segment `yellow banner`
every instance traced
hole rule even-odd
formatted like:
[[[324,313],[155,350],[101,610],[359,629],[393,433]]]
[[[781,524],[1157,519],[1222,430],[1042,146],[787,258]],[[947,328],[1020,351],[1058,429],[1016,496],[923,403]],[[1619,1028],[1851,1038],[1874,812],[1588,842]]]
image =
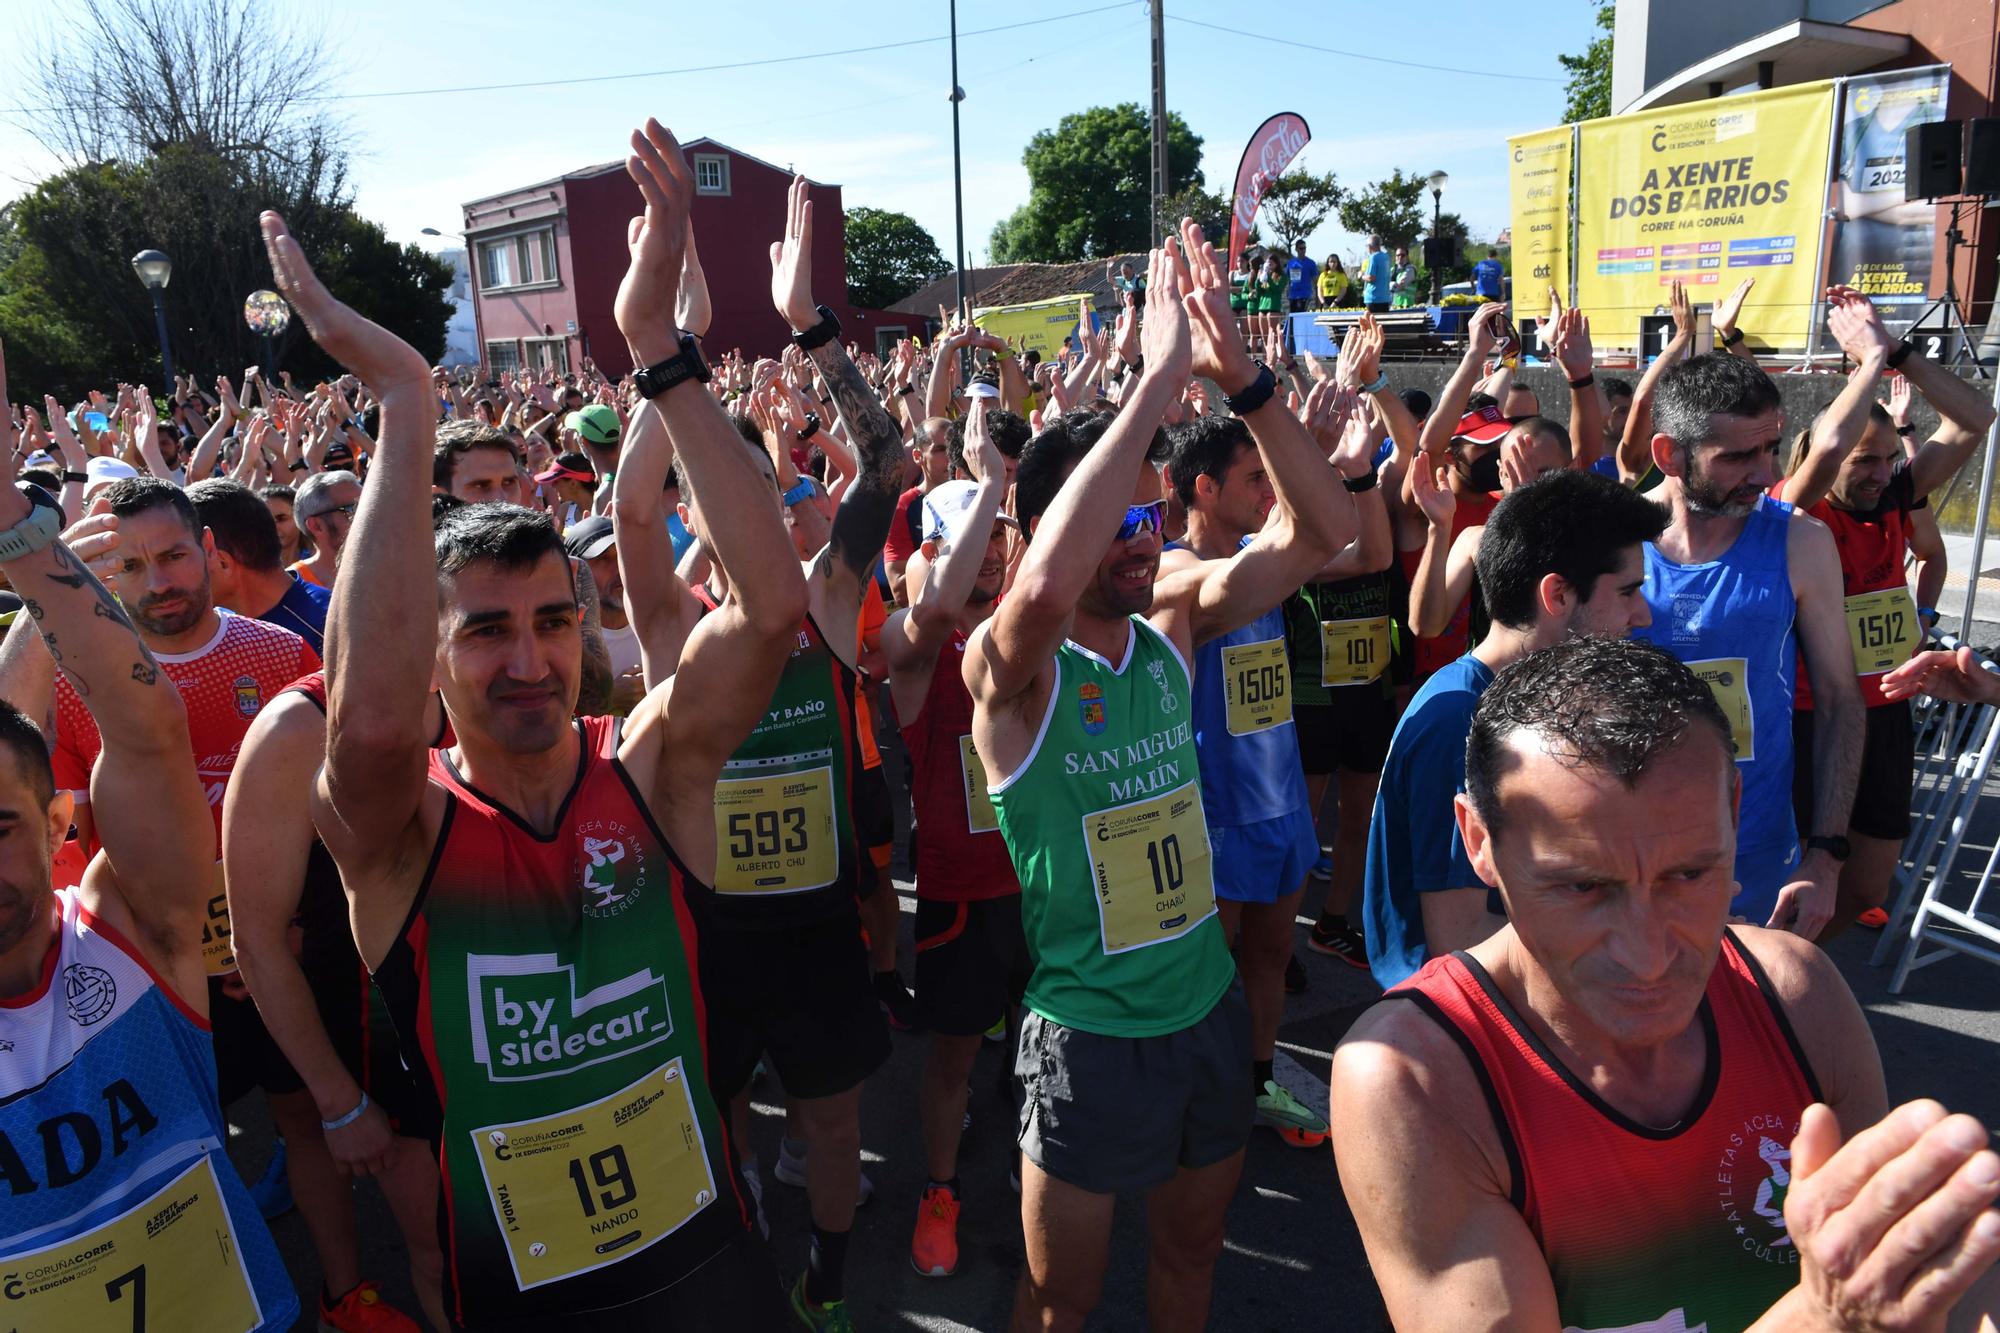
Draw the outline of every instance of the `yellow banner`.
[[[1805,351],[1818,287],[1835,85],[1819,82],[1588,122],[1580,126],[1577,204],[1577,302],[1591,316],[1593,339],[1599,346],[1635,347],[1642,315],[1668,306],[1670,282],[1680,279],[1697,305],[1718,303],[1746,277],[1757,280],[1738,325],[1758,351]]]
[[[1077,332],[1081,293],[1026,304],[975,309],[972,313],[972,322],[986,332],[1015,342],[1023,351],[1036,350],[1045,361],[1061,356],[1063,339]]]
[[[1515,308],[1521,314],[1541,315],[1548,310],[1547,289],[1554,285],[1568,304],[1570,267],[1568,250],[1573,128],[1567,126],[1510,138],[1511,265]]]

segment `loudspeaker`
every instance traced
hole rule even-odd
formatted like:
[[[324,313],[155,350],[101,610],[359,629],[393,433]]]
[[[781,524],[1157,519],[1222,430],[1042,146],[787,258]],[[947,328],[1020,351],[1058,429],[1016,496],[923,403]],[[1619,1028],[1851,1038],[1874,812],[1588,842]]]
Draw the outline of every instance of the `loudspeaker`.
[[[1952,120],[1926,123],[1910,127],[1905,133],[1905,201],[1929,200],[1957,195],[1960,191],[1963,135],[1963,121]]]
[[[1969,119],[1963,190],[1967,195],[2000,196],[2000,117],[1982,117]]]
[[[1424,237],[1421,251],[1426,271],[1432,271],[1456,266],[1461,260],[1459,237],[1455,236]]]

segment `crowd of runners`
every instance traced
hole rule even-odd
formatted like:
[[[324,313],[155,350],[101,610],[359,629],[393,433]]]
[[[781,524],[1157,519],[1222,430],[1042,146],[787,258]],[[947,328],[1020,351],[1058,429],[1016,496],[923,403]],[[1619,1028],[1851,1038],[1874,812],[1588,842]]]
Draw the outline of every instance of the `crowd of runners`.
[[[872,356],[849,344],[811,274],[812,206],[795,183],[770,285],[793,342],[772,358],[702,345],[710,306],[688,214],[695,183],[670,132],[648,121],[626,163],[645,200],[614,311],[638,371],[461,384],[330,295],[277,214],[262,220],[276,285],[344,375],[322,383],[139,387],[0,413],[0,559],[15,607],[0,667],[0,1329],[289,1330],[302,1306],[261,1214],[288,1191],[326,1279],[307,1300],[324,1330],[850,1330],[845,1267],[863,1176],[859,1097],[900,1028],[929,1043],[914,1122],[928,1180],[896,1241],[926,1277],[958,1271],[961,1197],[1021,1216],[1014,1330],[1083,1328],[1100,1300],[1117,1196],[1145,1197],[1149,1327],[1200,1329],[1252,1133],[1327,1152],[1397,1329],[1991,1329],[2000,1163],[1973,1117],[1890,1097],[1865,1017],[1817,943],[1881,908],[1910,814],[1913,693],[1992,694],[1971,656],[1922,651],[1944,568],[1925,500],[1965,463],[1993,420],[1979,393],[1888,335],[1865,296],[1832,289],[1830,327],[1856,368],[1817,420],[1793,422],[1735,326],[1748,283],[1713,312],[1716,351],[1693,355],[1693,316],[1634,386],[1596,375],[1587,311],[1551,310],[1544,352],[1569,383],[1567,427],[1518,382],[1502,304],[1483,307],[1437,399],[1389,388],[1379,328],[1364,317],[1329,365],[1244,336],[1224,261],[1192,222],[1155,249],[1110,329],[1046,364],[971,326]],[[1386,991],[1335,1052],[1326,1118],[1279,1082],[1272,1061],[1300,946],[1369,970]],[[968,1078],[984,1041],[1014,1044],[1019,1195],[958,1180]],[[358,1265],[352,1178],[372,1174],[395,1214],[421,1310],[395,1310]],[[283,1155],[254,1188],[230,1164],[224,1108],[261,1088]],[[766,1175],[806,1189],[812,1234],[804,1271],[779,1275],[762,1218]],[[787,1114],[777,1161],[750,1155],[749,1095],[760,1079]],[[892,854],[906,821],[916,957],[902,958]],[[1940,423],[1918,441],[1913,399]]]

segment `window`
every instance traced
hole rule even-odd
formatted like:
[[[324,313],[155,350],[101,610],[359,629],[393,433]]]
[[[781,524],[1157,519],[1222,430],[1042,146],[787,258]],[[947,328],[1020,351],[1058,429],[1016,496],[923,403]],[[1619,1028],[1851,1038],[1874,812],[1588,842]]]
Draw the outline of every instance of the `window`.
[[[485,348],[489,375],[496,377],[520,369],[523,363],[519,343],[513,340],[487,341]]]
[[[479,246],[481,282],[483,288],[490,289],[558,282],[553,229],[546,228],[483,242]]]
[[[729,175],[729,162],[726,155],[696,154],[693,161],[698,194],[726,195],[730,194]]]
[[[568,355],[568,340],[564,337],[525,340],[528,367],[535,369],[547,369],[562,373],[569,372]]]

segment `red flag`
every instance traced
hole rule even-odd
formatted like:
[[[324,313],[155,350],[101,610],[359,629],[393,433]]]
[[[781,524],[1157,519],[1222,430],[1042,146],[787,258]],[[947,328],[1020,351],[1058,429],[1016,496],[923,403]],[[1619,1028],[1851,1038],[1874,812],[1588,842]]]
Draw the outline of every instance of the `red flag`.
[[[1231,271],[1235,271],[1265,191],[1286,169],[1310,140],[1310,131],[1303,117],[1295,113],[1279,113],[1269,118],[1254,132],[1246,146],[1237,171],[1228,254]]]

